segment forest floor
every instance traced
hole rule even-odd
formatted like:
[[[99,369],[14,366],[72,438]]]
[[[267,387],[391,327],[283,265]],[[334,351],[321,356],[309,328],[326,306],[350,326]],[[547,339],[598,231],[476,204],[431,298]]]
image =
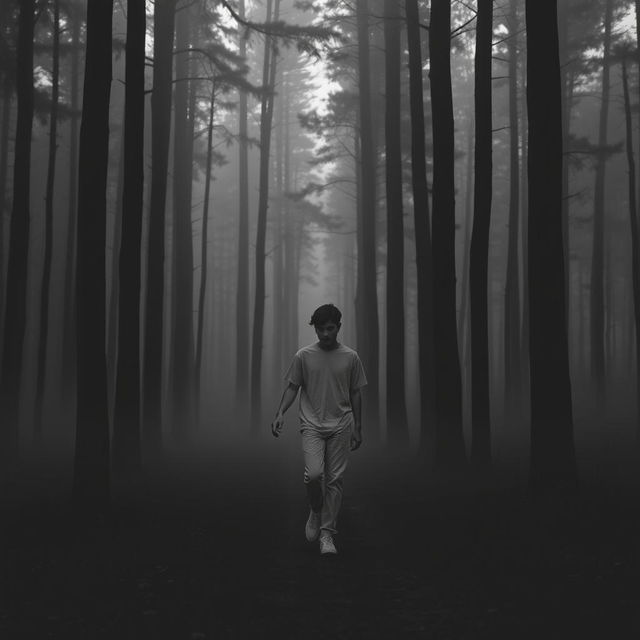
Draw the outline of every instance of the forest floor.
[[[453,489],[418,480],[416,463],[367,444],[351,457],[337,539],[338,556],[320,556],[317,544],[305,542],[304,527],[307,513],[302,482],[301,456],[293,445],[266,439],[259,447],[200,449],[173,459],[165,473],[138,480],[132,488],[116,487],[111,516],[88,525],[73,519],[68,500],[69,478],[55,465],[39,465],[32,473],[4,482],[0,527],[0,638],[128,639],[339,638],[444,638],[458,640],[488,638],[640,638],[640,502],[636,488],[584,486],[570,498],[537,499],[508,483]]]

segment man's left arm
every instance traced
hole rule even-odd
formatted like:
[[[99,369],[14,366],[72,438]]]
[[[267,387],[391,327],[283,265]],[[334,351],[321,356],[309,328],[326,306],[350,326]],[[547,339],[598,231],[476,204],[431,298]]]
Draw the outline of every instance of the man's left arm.
[[[361,423],[362,403],[360,387],[351,391],[350,392],[350,398],[354,420],[354,425],[351,436],[350,447],[351,451],[358,449],[362,443],[362,427]]]

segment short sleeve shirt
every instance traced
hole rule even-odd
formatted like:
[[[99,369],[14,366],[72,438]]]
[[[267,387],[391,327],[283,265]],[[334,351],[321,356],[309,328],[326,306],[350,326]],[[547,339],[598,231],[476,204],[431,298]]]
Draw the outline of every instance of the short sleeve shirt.
[[[301,390],[300,396],[299,413],[301,429],[310,428],[325,433],[338,431],[353,424],[353,415],[350,397],[351,393],[367,384],[365,373],[357,352],[341,344],[333,350],[324,350],[316,342],[299,350],[295,355],[285,376],[285,380],[299,386]]]

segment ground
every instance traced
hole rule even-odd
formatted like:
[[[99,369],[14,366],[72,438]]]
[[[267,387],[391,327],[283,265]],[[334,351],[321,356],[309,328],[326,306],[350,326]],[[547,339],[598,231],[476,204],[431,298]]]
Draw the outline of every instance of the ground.
[[[133,483],[115,486],[111,515],[97,521],[77,521],[69,507],[69,479],[58,465],[42,465],[4,482],[0,543],[0,639],[30,638],[91,639],[95,638],[195,640],[245,638],[445,638],[455,640],[490,638],[640,638],[640,515],[637,489],[591,482],[569,497],[537,499],[520,486],[500,481],[481,487],[473,483],[455,489],[425,481],[416,460],[367,444],[352,457],[336,542],[339,552],[336,557],[320,557],[317,545],[305,541],[306,510],[298,450],[293,445],[265,439],[259,447],[205,446],[173,458],[162,475],[151,473]]]

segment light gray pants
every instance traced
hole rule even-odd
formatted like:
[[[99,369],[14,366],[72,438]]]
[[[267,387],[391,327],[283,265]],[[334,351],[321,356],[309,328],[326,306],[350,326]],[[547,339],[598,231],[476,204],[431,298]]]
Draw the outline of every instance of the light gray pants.
[[[305,467],[304,480],[311,509],[316,512],[321,512],[321,529],[331,533],[336,533],[336,523],[342,500],[343,488],[343,475],[346,468],[350,448],[351,426],[332,433],[324,434],[303,425],[301,430]]]

